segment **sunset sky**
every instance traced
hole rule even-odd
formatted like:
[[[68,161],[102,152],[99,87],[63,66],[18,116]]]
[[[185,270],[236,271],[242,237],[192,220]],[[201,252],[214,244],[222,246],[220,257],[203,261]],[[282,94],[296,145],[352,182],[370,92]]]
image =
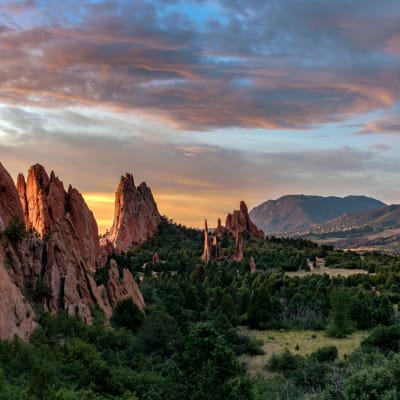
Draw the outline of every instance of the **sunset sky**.
[[[251,208],[265,200],[296,193],[328,195],[366,194],[390,203],[400,203],[400,0],[166,0],[160,1],[0,0],[0,160],[13,176],[37,162],[56,172],[66,186],[70,183],[82,192],[96,216],[102,231],[111,225],[115,189],[122,173],[133,172],[137,184],[144,180],[152,189],[161,213],[190,226],[200,226],[205,216],[213,222],[245,200]]]

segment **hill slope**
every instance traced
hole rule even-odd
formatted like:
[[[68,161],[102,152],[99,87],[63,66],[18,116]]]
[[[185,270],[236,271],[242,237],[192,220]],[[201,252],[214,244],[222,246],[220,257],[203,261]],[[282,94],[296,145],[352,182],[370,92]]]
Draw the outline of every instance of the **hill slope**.
[[[304,229],[314,224],[323,223],[329,220],[342,216],[347,213],[366,211],[383,208],[387,205],[380,201],[366,196],[348,196],[343,198],[332,196],[328,197],[300,195],[288,195],[275,200],[270,200],[263,203],[256,207],[250,212],[250,216],[257,226],[264,230],[268,234],[274,234]]]
[[[295,232],[289,236],[299,236],[305,238],[311,239],[344,248],[363,248],[371,250],[374,249],[390,252],[397,251],[400,245],[400,205],[393,205],[382,208],[364,212],[351,213],[331,220],[323,224],[311,226],[301,231]]]

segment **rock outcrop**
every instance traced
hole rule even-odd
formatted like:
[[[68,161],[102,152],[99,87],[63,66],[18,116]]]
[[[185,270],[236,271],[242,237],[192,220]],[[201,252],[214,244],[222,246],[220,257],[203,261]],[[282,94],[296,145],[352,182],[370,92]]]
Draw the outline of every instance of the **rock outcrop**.
[[[23,210],[21,204],[19,200],[19,196],[17,190],[11,177],[7,171],[0,162],[0,224],[3,228],[7,226],[12,218],[15,217],[24,222],[24,217]]]
[[[72,316],[77,316],[87,323],[91,323],[93,319],[91,312],[93,305],[102,309],[107,317],[111,316],[113,308],[121,302],[131,297],[141,310],[145,307],[143,297],[131,273],[125,269],[120,274],[115,261],[111,260],[109,279],[105,286],[97,286],[93,276],[96,269],[103,266],[108,256],[100,252],[97,223],[79,191],[71,187],[66,192],[63,185],[53,172],[48,176],[44,168],[38,163],[29,169],[27,182],[20,173],[15,186],[8,172],[0,165],[0,224],[7,225],[13,216],[25,221],[30,231],[27,237],[11,241],[4,235],[0,247],[0,338],[12,338],[15,334],[25,340],[37,325],[33,309],[23,294],[28,290],[45,311],[53,313],[63,310]],[[147,189],[141,188],[140,192],[148,197]]]
[[[159,264],[160,262],[160,258],[158,252],[154,252],[152,256],[152,263],[155,264]]]
[[[211,261],[211,257],[210,240],[208,227],[207,220],[205,220],[204,234],[204,238],[203,251],[202,259],[206,264],[210,262]]]
[[[51,233],[59,220],[67,218],[71,219],[81,256],[87,263],[91,270],[95,270],[100,251],[97,224],[93,215],[87,206],[82,196],[78,190],[69,186],[68,191],[65,191],[62,181],[52,171],[49,178],[43,166],[36,164],[29,169],[28,176],[26,185],[23,175],[19,174],[17,181],[17,187],[19,191],[19,195],[24,213],[27,227],[36,230],[39,234],[41,238],[47,238]]]
[[[115,209],[113,225],[109,233],[107,238],[114,246],[117,251],[125,251],[134,243],[144,242],[153,236],[157,231],[161,221],[161,217],[154,199],[151,190],[144,182],[136,187],[132,175],[127,173],[126,175],[121,177],[115,196]]]
[[[260,229],[251,221],[246,203],[244,201],[240,201],[240,210],[235,210],[232,214],[228,213],[225,226],[228,231],[235,235],[237,231],[238,233],[249,232],[250,236],[264,238],[265,235],[263,231]]]
[[[255,261],[253,255],[250,259],[249,265],[250,273],[252,274],[256,273],[256,266]]]
[[[237,231],[236,230],[235,239],[235,255],[234,257],[235,261],[242,261],[244,257],[243,250],[243,242],[241,234]]]
[[[227,232],[226,228],[222,226],[221,220],[222,219],[218,218],[217,225],[217,227],[214,231],[214,235],[220,237],[221,237]]]
[[[113,308],[123,301],[128,299],[132,299],[139,309],[143,310],[145,305],[144,300],[142,294],[133,277],[129,270],[125,269],[122,270],[122,278],[115,260],[111,260],[110,264],[109,277],[109,281],[107,285],[107,293],[109,301],[110,306]]]
[[[35,321],[35,314],[30,305],[24,297],[21,291],[16,285],[9,274],[7,270],[13,266],[8,264],[12,259],[6,253],[4,248],[0,248],[0,339],[12,339],[15,335],[26,341],[37,324]]]
[[[216,261],[222,259],[222,253],[221,244],[218,237],[215,233],[215,231],[213,235],[209,234],[207,220],[205,220],[204,236],[204,240],[202,260],[207,264],[211,261]]]

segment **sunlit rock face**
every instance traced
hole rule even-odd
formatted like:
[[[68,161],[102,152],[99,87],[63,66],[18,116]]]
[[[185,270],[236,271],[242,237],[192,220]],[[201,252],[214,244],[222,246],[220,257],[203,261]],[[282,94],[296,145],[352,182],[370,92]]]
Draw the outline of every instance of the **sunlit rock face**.
[[[255,225],[250,218],[247,206],[245,202],[241,200],[240,205],[240,209],[228,214],[226,218],[226,222],[225,226],[226,230],[227,230],[233,234],[239,233],[248,232],[250,236],[263,238],[265,236],[264,232]]]
[[[132,175],[127,173],[126,175],[121,177],[115,196],[115,202],[114,223],[107,237],[109,241],[113,244],[116,250],[121,251],[125,251],[134,243],[144,242],[153,236],[157,231],[161,221],[161,217],[154,199],[151,190],[144,182],[136,187]]]
[[[21,203],[23,209],[27,227],[36,230],[41,238],[51,235],[54,227],[59,220],[68,216],[72,221],[81,255],[86,261],[87,264],[93,271],[96,267],[96,263],[99,253],[98,229],[95,219],[78,190],[69,186],[68,191],[65,190],[62,182],[52,171],[49,177],[43,166],[37,164],[29,168],[26,185],[22,174],[19,174],[17,181],[17,186]]]
[[[40,303],[44,310],[54,314],[62,310],[73,316],[77,316],[87,323],[93,323],[92,310],[97,305],[109,318],[115,306],[127,299],[132,299],[140,309],[144,309],[144,300],[139,288],[130,272],[124,269],[120,272],[115,261],[111,261],[108,281],[105,285],[97,286],[93,276],[97,268],[102,268],[107,258],[100,249],[97,224],[92,214],[78,190],[71,187],[66,191],[62,183],[52,171],[49,177],[43,166],[36,164],[29,169],[27,182],[20,173],[15,186],[8,172],[0,165],[0,218],[2,227],[7,226],[13,216],[25,222],[29,230],[26,238],[22,236],[12,240],[4,234],[0,246],[0,338],[10,338],[16,335],[26,340],[37,325],[35,313],[24,295],[28,286],[34,291],[41,287]]]

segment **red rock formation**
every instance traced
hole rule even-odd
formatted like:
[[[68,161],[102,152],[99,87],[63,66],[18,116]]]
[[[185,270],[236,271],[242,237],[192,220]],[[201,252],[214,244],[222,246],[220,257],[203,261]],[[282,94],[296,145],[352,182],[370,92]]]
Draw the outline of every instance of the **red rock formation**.
[[[92,276],[91,268],[89,268],[88,261],[83,258],[80,248],[80,239],[77,234],[72,218],[69,214],[67,217],[60,218],[53,227],[48,244],[47,264],[44,273],[43,279],[48,287],[50,292],[45,304],[47,310],[54,313],[60,310],[66,310],[69,315],[77,315],[88,323],[92,322],[90,306],[97,304],[108,316],[111,312],[105,305],[95,282]]]
[[[220,260],[222,257],[222,253],[221,244],[218,237],[215,233],[211,236],[208,230],[207,220],[205,220],[204,238],[204,242],[202,259],[206,264],[213,260],[214,261]]]
[[[221,219],[219,218],[218,217],[217,227],[214,231],[214,235],[220,237],[222,236],[227,232],[225,227],[223,227],[221,223]]]
[[[7,227],[12,217],[16,217],[23,221],[24,221],[24,216],[21,204],[19,200],[19,196],[13,181],[11,177],[0,162],[0,226]]]
[[[88,323],[92,323],[91,306],[98,305],[109,318],[115,305],[130,297],[143,310],[144,304],[143,298],[137,285],[129,271],[124,269],[121,278],[115,274],[115,263],[110,271],[110,282],[105,286],[97,287],[93,277],[96,267],[102,266],[98,260],[106,261],[108,253],[102,254],[99,245],[97,224],[92,213],[87,206],[81,194],[70,186],[66,192],[61,181],[52,172],[49,177],[43,167],[37,164],[29,168],[27,183],[21,173],[18,177],[17,182],[18,191],[7,172],[0,163],[0,223],[4,225],[14,216],[26,221],[28,227],[34,228],[40,236],[33,234],[17,243],[11,243],[5,237],[0,246],[0,338],[10,338],[15,334],[25,340],[36,325],[34,312],[22,294],[28,283],[44,285],[48,292],[43,295],[42,302],[44,309],[52,313],[64,310],[70,315],[76,315]],[[137,190],[138,202],[146,203],[140,205],[139,211],[150,206],[152,198],[150,190],[143,184]],[[5,260],[11,260],[6,269]]]
[[[91,270],[95,270],[100,250],[98,238],[98,228],[93,214],[89,209],[80,193],[75,189],[70,186],[66,193],[62,182],[52,171],[49,178],[43,166],[36,164],[29,169],[26,185],[23,175],[19,174],[17,181],[17,185],[22,206],[25,212],[27,226],[36,230],[42,238],[51,234],[54,227],[59,220],[70,216],[78,239],[77,244],[79,248],[81,257],[86,261]]]
[[[241,234],[237,231],[236,230],[235,239],[235,253],[234,260],[237,261],[242,261],[244,257],[243,250],[243,243]]]
[[[141,183],[138,187],[135,186],[132,174],[125,174],[121,179],[115,195],[115,205],[114,222],[109,234],[108,238],[113,244],[116,249],[120,251],[125,251],[134,243],[139,243],[147,240],[155,234],[161,221],[161,217],[158,210],[150,188],[145,183]]]
[[[86,261],[91,270],[95,270],[99,258],[100,248],[98,234],[98,228],[97,223],[92,212],[88,207],[78,190],[70,186],[68,190],[67,204],[77,236],[81,255]]]
[[[210,240],[208,228],[207,220],[205,220],[204,236],[204,240],[203,251],[202,260],[207,264],[211,261],[211,257]]]
[[[43,166],[37,164],[29,168],[26,185],[22,173],[18,177],[17,184],[21,203],[23,207],[28,228],[33,228],[39,233],[41,237],[50,234],[51,226],[55,223],[57,219],[65,215],[65,193],[62,182],[52,174],[50,179]]]
[[[263,238],[265,236],[263,231],[256,226],[250,219],[247,206],[244,201],[240,201],[240,210],[235,210],[232,214],[228,214],[226,220],[226,229],[233,234],[245,232],[248,232],[251,236]]]
[[[121,302],[128,299],[132,299],[139,309],[143,310],[145,305],[144,300],[142,294],[133,277],[129,270],[123,268],[122,275],[122,279],[121,279],[119,270],[117,264],[115,260],[111,260],[110,263],[109,277],[109,281],[107,285],[107,291],[109,302],[112,308],[116,307]]]
[[[5,260],[0,254],[0,334],[0,338],[5,339],[12,339],[15,335],[26,341],[37,324],[34,320],[35,315],[31,307],[15,284],[11,279],[7,272],[5,265]]]
[[[160,262],[160,260],[158,252],[154,252],[152,258],[152,263],[155,264],[159,264]]]
[[[214,234],[213,236],[212,243],[212,249],[211,247],[212,253],[212,257],[214,260],[218,260],[222,257],[222,253],[221,244],[219,241],[218,237]]]
[[[28,226],[29,221],[28,206],[26,194],[26,184],[25,180],[24,175],[20,173],[17,178],[16,185],[18,193],[19,193],[20,201],[23,211],[25,224]]]
[[[249,267],[250,269],[250,273],[253,274],[256,272],[256,266],[255,261],[253,255],[250,259]]]

